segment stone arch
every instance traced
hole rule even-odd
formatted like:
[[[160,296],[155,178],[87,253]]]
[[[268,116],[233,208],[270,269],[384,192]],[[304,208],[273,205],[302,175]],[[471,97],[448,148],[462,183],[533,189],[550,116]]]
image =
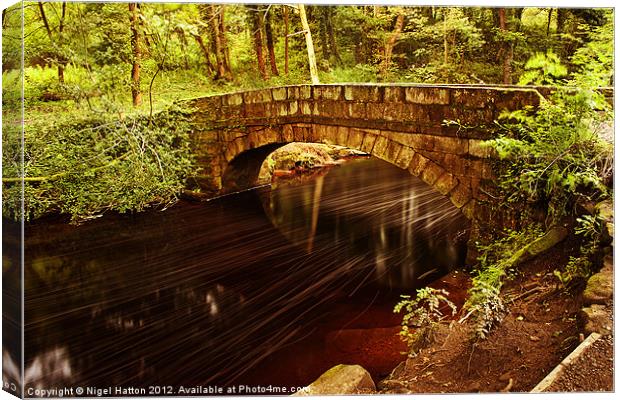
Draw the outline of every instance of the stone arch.
[[[468,148],[447,152],[438,157],[432,151],[424,150],[423,146],[416,146],[415,141],[419,139],[412,135],[380,130],[310,123],[294,123],[280,125],[250,128],[243,133],[238,133],[236,138],[225,144],[219,170],[223,172],[220,178],[223,192],[234,192],[252,187],[256,183],[261,165],[268,155],[278,148],[292,142],[320,143],[344,146],[365,152],[408,171],[445,196],[469,219],[473,219],[477,202],[473,185],[479,178],[456,175],[447,164],[460,165],[463,161],[467,162]],[[482,174],[484,164],[480,164],[478,173]],[[423,138],[427,148],[429,147],[428,138]]]

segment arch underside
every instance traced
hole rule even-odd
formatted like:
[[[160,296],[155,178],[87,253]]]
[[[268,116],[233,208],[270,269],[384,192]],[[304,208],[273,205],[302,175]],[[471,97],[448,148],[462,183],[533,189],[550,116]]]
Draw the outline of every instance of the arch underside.
[[[477,202],[481,183],[492,178],[492,172],[486,159],[488,155],[479,142],[464,138],[408,133],[308,123],[294,123],[272,126],[246,128],[239,130],[227,130],[227,134],[235,138],[225,142],[220,153],[220,166],[217,170],[221,171],[220,181],[222,192],[232,192],[249,188],[255,185],[262,163],[269,154],[278,148],[292,142],[320,143],[343,146],[365,152],[408,171],[445,196],[469,218],[473,218]]]

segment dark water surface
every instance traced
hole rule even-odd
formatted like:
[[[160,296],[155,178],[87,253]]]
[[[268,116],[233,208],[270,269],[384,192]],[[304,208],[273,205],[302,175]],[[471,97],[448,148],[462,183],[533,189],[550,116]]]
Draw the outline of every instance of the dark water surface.
[[[25,331],[26,387],[48,388],[58,386],[125,387],[262,384],[300,386],[308,384],[328,368],[339,363],[361,363],[378,379],[401,361],[403,348],[397,336],[399,317],[391,311],[400,294],[411,293],[463,263],[467,222],[448,200],[405,171],[376,159],[361,159],[319,173],[315,178],[236,194],[205,203],[180,203],[166,211],[127,215],[108,215],[80,226],[43,222],[26,226],[25,293]],[[9,277],[15,266],[4,267],[4,278]],[[11,245],[5,241],[5,254],[10,257]],[[11,363],[10,354],[4,353],[4,361]]]

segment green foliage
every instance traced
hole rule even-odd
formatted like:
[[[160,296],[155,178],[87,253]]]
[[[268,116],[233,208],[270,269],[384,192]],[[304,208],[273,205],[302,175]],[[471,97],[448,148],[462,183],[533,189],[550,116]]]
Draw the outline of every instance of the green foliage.
[[[567,68],[563,65],[562,65],[559,57],[553,53],[549,52],[545,54],[538,53],[528,60],[525,66],[525,72],[521,77],[519,81],[520,85],[536,84],[537,85],[552,85],[560,82],[560,79],[566,76],[568,72]]]
[[[463,308],[469,311],[468,315],[472,315],[475,322],[475,333],[478,338],[486,338],[493,327],[503,320],[506,309],[505,305],[500,295],[501,289],[505,281],[516,274],[512,263],[514,254],[531,242],[543,235],[542,229],[532,225],[521,231],[506,230],[502,236],[487,245],[477,244],[479,255],[472,280],[472,285],[468,292],[469,296]]]
[[[404,308],[405,312],[402,320],[400,336],[410,346],[419,341],[427,344],[432,338],[433,333],[436,327],[445,317],[442,307],[451,309],[451,315],[456,315],[456,306],[448,299],[449,293],[442,289],[436,289],[427,287],[417,290],[415,299],[407,295],[402,295],[403,300],[396,304],[393,312],[400,313]]]
[[[609,107],[602,95],[592,88],[574,88],[566,89],[557,87],[549,100],[541,99],[540,107],[533,114],[530,109],[501,114],[500,119],[505,133],[497,139],[488,142],[506,162],[502,163],[500,183],[508,202],[519,206],[528,205],[546,208],[549,223],[556,222],[564,216],[573,214],[575,204],[582,200],[602,199],[609,195],[606,183],[610,180],[612,172],[610,166],[613,155],[613,145],[600,138],[600,131],[610,116],[607,111]]]
[[[191,171],[192,160],[189,146],[187,112],[179,109],[156,114],[151,122],[145,115],[118,120],[90,116],[77,120],[73,117],[69,120],[51,124],[43,122],[27,125],[25,135],[25,218],[30,219],[39,217],[50,212],[58,212],[71,215],[74,222],[93,217],[107,210],[114,210],[119,212],[138,211],[153,205],[166,205],[175,200]],[[12,218],[19,218],[20,181],[5,181],[3,192],[3,215]],[[18,176],[17,166],[5,159],[5,177]]]
[[[603,25],[594,29],[588,35],[589,41],[583,46],[576,50],[571,60],[572,64],[576,66],[576,71],[574,75],[573,83],[579,86],[587,86],[592,87],[613,85],[612,79],[614,71],[614,35],[613,18],[609,18]]]
[[[603,233],[602,219],[597,215],[584,215],[576,218],[578,225],[575,229],[575,233],[582,238],[582,243],[577,257],[571,256],[566,266],[563,271],[555,270],[554,274],[565,287],[574,280],[580,278],[585,279],[592,275],[592,259],[599,248],[599,244]]]

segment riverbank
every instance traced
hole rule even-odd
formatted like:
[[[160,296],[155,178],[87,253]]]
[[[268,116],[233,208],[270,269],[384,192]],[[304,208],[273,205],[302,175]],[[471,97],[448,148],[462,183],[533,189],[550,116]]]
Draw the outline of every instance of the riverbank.
[[[567,288],[562,287],[553,272],[562,268],[569,260],[570,256],[579,253],[580,242],[572,235],[547,252],[521,265],[513,279],[507,282],[501,293],[508,306],[508,313],[484,340],[473,338],[474,323],[460,313],[449,323],[439,327],[432,342],[420,348],[414,348],[410,355],[394,369],[388,377],[370,386],[368,379],[355,368],[335,368],[322,377],[335,376],[336,384],[320,379],[310,386],[309,393],[321,394],[326,385],[353,393],[376,394],[528,392],[580,391],[613,391],[613,250],[611,246],[604,248],[604,256],[593,269],[601,269],[589,279]],[[601,212],[609,234],[613,237],[613,215],[605,217]],[[346,380],[342,374],[352,374]],[[347,386],[348,381],[357,382]]]

